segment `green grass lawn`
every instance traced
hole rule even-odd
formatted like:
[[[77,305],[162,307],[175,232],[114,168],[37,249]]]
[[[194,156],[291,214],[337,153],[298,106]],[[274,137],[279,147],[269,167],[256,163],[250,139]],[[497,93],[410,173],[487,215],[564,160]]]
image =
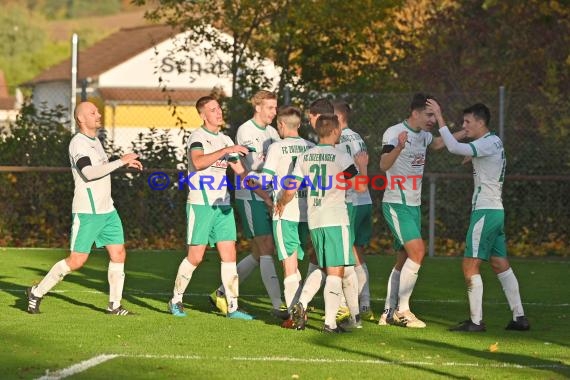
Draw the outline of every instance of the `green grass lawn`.
[[[54,263],[67,255],[65,250],[0,249],[0,305],[0,379],[32,379],[49,374],[55,378],[64,378],[75,365],[94,365],[71,377],[81,379],[143,378],[226,379],[311,379],[442,378],[570,378],[570,292],[569,288],[570,262],[544,259],[511,260],[520,284],[525,310],[533,328],[527,332],[504,331],[511,314],[498,281],[488,267],[484,267],[484,319],[487,325],[487,333],[465,334],[448,332],[447,328],[468,316],[466,293],[460,268],[460,258],[427,258],[424,264],[412,299],[412,310],[429,325],[426,329],[416,330],[365,322],[363,329],[348,334],[326,335],[320,332],[323,302],[321,295],[313,301],[317,310],[310,314],[308,330],[302,331],[284,330],[269,312],[271,306],[257,272],[241,286],[241,306],[257,317],[254,322],[230,320],[212,311],[206,297],[219,283],[219,257],[210,253],[194,275],[184,300],[189,314],[187,318],[176,318],[167,313],[166,306],[183,252],[130,251],[127,262],[124,306],[138,315],[128,317],[108,316],[104,312],[107,302],[107,255],[101,251],[95,251],[84,268],[67,276],[43,301],[40,315],[27,315],[24,288],[40,280]],[[374,311],[383,309],[387,280],[394,257],[368,256]],[[489,346],[498,342],[498,351],[490,352]]]

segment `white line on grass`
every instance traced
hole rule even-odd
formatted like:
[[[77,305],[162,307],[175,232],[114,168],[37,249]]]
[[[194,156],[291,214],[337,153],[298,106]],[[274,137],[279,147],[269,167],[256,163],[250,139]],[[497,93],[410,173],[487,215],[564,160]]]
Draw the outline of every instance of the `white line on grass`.
[[[374,359],[337,359],[315,358],[301,358],[277,356],[245,357],[222,357],[171,355],[155,355],[151,354],[135,355],[128,355],[119,355],[128,358],[162,359],[181,360],[227,361],[270,362],[293,362],[315,364],[321,363],[328,364],[341,364],[345,363],[352,364],[366,364],[396,366],[402,365],[423,366],[465,367],[494,368],[515,368],[519,369],[530,368],[539,369],[543,368],[558,369],[569,369],[570,367],[562,364],[535,364],[523,365],[504,362],[494,363],[476,363],[446,362],[438,363],[427,361],[389,361]]]
[[[102,354],[66,368],[52,373],[48,370],[46,374],[36,380],[59,380],[76,374],[115,358],[120,357],[124,358],[145,359],[191,360],[202,361],[229,361],[252,362],[291,362],[313,364],[363,364],[389,366],[409,366],[426,367],[431,366],[436,367],[440,366],[447,367],[467,367],[490,368],[512,368],[523,369],[527,368],[542,369],[569,369],[568,366],[561,364],[535,364],[523,365],[504,362],[496,363],[480,363],[476,362],[472,363],[450,362],[435,363],[430,361],[389,361],[374,359],[359,360],[355,359],[300,358],[281,356],[241,357],[215,357],[195,355],[163,355],[143,354],[139,355],[119,354]]]
[[[456,299],[414,299],[414,302],[427,303],[466,303],[465,299],[458,300]],[[159,292],[137,291],[132,291],[130,292],[124,292],[122,296],[129,295],[133,296],[144,295],[172,296],[172,292]],[[71,293],[106,294],[106,292],[95,290],[59,290],[55,289],[50,291],[50,293]],[[523,302],[523,305],[527,306],[550,307],[569,307],[570,303],[560,303],[556,304],[533,302]],[[0,292],[13,293],[22,293],[25,291],[22,288],[18,289],[4,289],[0,288]],[[240,294],[240,297],[262,298],[268,296],[261,294]],[[192,297],[206,297],[210,294],[200,293],[185,293],[185,296]],[[486,302],[486,304],[495,305],[507,305],[507,302],[491,301]],[[371,298],[371,301],[384,302],[385,298]],[[319,299],[319,296],[315,296],[314,299]]]
[[[57,380],[65,378],[76,374],[84,371],[88,369],[115,358],[122,355],[112,354],[102,354],[104,355],[99,355],[71,366],[55,372],[51,373],[47,370],[45,375],[36,380]]]

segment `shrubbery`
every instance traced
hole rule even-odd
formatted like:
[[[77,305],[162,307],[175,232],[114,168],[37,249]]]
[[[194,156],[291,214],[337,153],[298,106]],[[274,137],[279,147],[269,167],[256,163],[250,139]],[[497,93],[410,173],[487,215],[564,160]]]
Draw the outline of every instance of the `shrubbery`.
[[[171,179],[171,187],[162,191],[152,190],[147,183],[149,172],[137,173],[123,170],[112,174],[114,201],[123,221],[128,248],[161,249],[180,249],[184,247],[186,230],[185,209],[187,189],[177,189],[178,171],[185,171],[186,163],[179,160],[169,132],[152,129],[133,142],[132,150],[140,155],[145,168],[166,168]],[[0,246],[66,247],[69,243],[73,181],[70,170],[61,171],[0,172]],[[570,248],[567,242],[566,227],[569,223],[568,203],[565,199],[567,187],[566,182],[546,182],[510,181],[505,186],[506,227],[510,254],[514,256],[570,256]],[[0,165],[36,167],[69,167],[68,145],[72,135],[67,126],[66,109],[36,109],[31,105],[26,105],[14,125],[0,132]],[[452,181],[438,179],[436,218],[436,254],[443,256],[461,255],[464,248],[464,238],[469,222],[470,197],[472,190],[472,180]],[[392,240],[380,211],[382,192],[373,192],[374,208],[374,237],[366,252],[374,254],[391,253]],[[424,185],[424,205],[423,209],[424,237],[427,238],[428,208],[428,181]],[[104,147],[113,159],[124,153],[108,140]],[[240,227],[238,222],[238,242],[240,250],[250,250],[249,243],[241,238]],[[378,133],[371,132],[364,137],[371,146],[378,137]],[[378,161],[377,152],[371,147],[371,167]],[[434,164],[438,168],[437,162],[451,159],[442,152]],[[524,172],[524,168],[518,167],[517,172]]]

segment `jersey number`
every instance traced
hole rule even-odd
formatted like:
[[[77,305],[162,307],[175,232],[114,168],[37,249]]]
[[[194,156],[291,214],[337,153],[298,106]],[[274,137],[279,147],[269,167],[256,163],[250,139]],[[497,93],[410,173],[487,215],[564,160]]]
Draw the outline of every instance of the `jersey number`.
[[[321,192],[321,196],[324,197],[325,195],[326,183],[325,185],[326,177],[326,164],[314,164],[310,166],[309,171],[310,173],[314,173],[312,180],[312,189],[310,192],[310,196],[317,197],[319,196],[319,189]]]

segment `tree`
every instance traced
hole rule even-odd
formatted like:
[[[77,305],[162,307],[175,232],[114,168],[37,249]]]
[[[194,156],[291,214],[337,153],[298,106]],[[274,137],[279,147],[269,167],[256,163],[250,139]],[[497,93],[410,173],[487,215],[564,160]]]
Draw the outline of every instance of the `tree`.
[[[345,1],[341,0],[319,1],[287,0],[262,1],[258,0],[231,1],[227,0],[204,1],[161,0],[157,8],[146,13],[149,19],[164,21],[183,30],[191,30],[186,46],[205,41],[211,42],[211,53],[217,49],[231,54],[230,71],[234,79],[233,94],[242,95],[244,89],[255,89],[266,86],[268,82],[258,68],[252,68],[245,63],[261,57],[270,57],[281,68],[280,91],[286,85],[305,89],[332,90],[345,88],[355,82],[364,85],[370,82],[369,78],[378,74],[377,69],[386,63],[380,50],[380,42],[377,37],[389,10],[401,1],[392,0],[380,2],[372,0]],[[212,31],[211,26],[230,34],[233,40],[229,42]],[[147,0],[135,0],[135,4],[146,5]]]

